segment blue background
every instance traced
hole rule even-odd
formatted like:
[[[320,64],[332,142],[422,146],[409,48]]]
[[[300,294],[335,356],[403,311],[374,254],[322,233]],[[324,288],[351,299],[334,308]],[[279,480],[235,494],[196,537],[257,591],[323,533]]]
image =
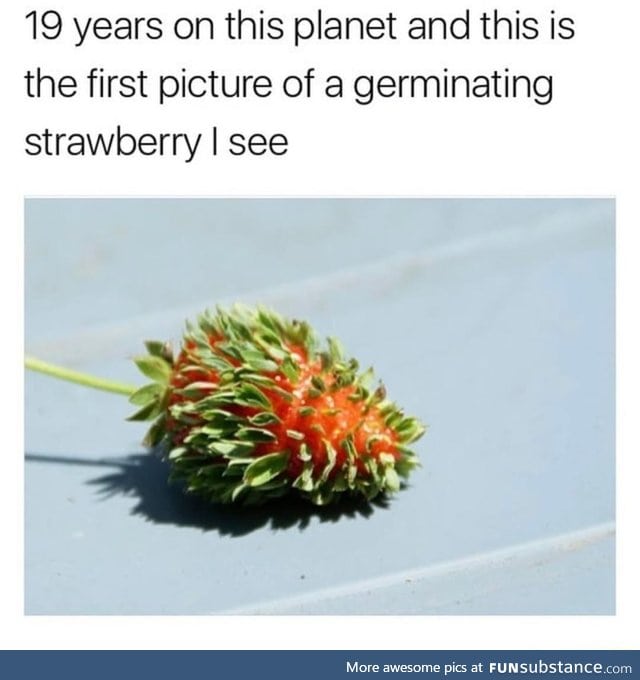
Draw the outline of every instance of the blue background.
[[[179,339],[185,320],[206,306],[237,301],[265,304],[311,321],[322,335],[337,335],[363,366],[373,365],[391,397],[431,427],[417,447],[423,463],[408,487],[386,505],[319,510],[291,502],[251,511],[207,506],[166,484],[166,467],[140,445],[146,427],[123,421],[131,410],[125,399],[31,374],[26,374],[26,612],[31,614],[382,613],[610,614],[614,612],[614,203],[610,200],[384,200],[31,199],[26,202],[26,351],[48,360],[123,381],[142,382],[129,359],[140,352],[144,338]]]

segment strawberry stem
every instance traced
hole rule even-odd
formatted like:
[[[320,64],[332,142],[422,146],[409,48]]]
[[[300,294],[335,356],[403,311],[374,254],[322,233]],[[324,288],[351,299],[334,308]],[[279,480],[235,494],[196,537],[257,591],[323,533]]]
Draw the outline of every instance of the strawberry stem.
[[[138,387],[125,384],[97,377],[52,364],[31,356],[25,356],[25,367],[28,369],[81,385],[108,392],[129,396],[136,392]]]

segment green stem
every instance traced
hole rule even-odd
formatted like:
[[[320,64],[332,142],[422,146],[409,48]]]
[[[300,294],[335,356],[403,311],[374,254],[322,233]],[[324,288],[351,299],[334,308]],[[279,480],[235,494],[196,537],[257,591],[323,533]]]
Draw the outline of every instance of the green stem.
[[[25,368],[42,373],[61,379],[100,390],[129,396],[137,391],[138,387],[100,378],[49,363],[34,357],[25,356]]]

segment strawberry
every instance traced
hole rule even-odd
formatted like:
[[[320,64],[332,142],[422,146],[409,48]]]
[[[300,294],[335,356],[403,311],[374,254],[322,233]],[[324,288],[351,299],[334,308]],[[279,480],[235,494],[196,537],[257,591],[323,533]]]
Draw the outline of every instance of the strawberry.
[[[130,400],[141,407],[131,420],[155,420],[145,440],[151,446],[164,444],[172,467],[172,477],[183,482],[188,490],[215,502],[255,504],[293,492],[321,506],[345,495],[360,495],[370,500],[379,494],[398,491],[402,479],[418,464],[417,457],[407,446],[424,434],[424,427],[414,418],[406,416],[386,396],[382,385],[372,389],[373,370],[359,373],[356,359],[346,359],[338,341],[329,338],[324,349],[306,322],[285,319],[272,311],[236,306],[202,314],[195,324],[188,324],[178,355],[165,343],[146,342],[148,354],[135,360],[140,370],[154,381],[133,393]]]

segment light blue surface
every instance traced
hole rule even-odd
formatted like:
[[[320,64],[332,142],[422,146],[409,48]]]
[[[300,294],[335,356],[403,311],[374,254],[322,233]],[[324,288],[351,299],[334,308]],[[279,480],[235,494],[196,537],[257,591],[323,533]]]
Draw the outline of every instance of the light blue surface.
[[[431,426],[418,448],[424,465],[389,506],[342,514],[297,506],[243,511],[206,506],[166,484],[166,468],[139,446],[145,426],[123,422],[130,409],[124,398],[92,391],[33,374],[26,375],[26,612],[42,614],[259,612],[270,613],[614,613],[614,203],[605,200],[83,200],[28,200],[26,206],[26,348],[43,358],[124,381],[139,381],[129,359],[147,338],[178,338],[185,319],[214,302],[261,302],[311,321],[322,334],[336,334],[363,365],[373,364],[394,399]],[[472,563],[462,576],[454,565]],[[507,560],[491,566],[496,551]],[[542,552],[532,562],[529,545]]]

